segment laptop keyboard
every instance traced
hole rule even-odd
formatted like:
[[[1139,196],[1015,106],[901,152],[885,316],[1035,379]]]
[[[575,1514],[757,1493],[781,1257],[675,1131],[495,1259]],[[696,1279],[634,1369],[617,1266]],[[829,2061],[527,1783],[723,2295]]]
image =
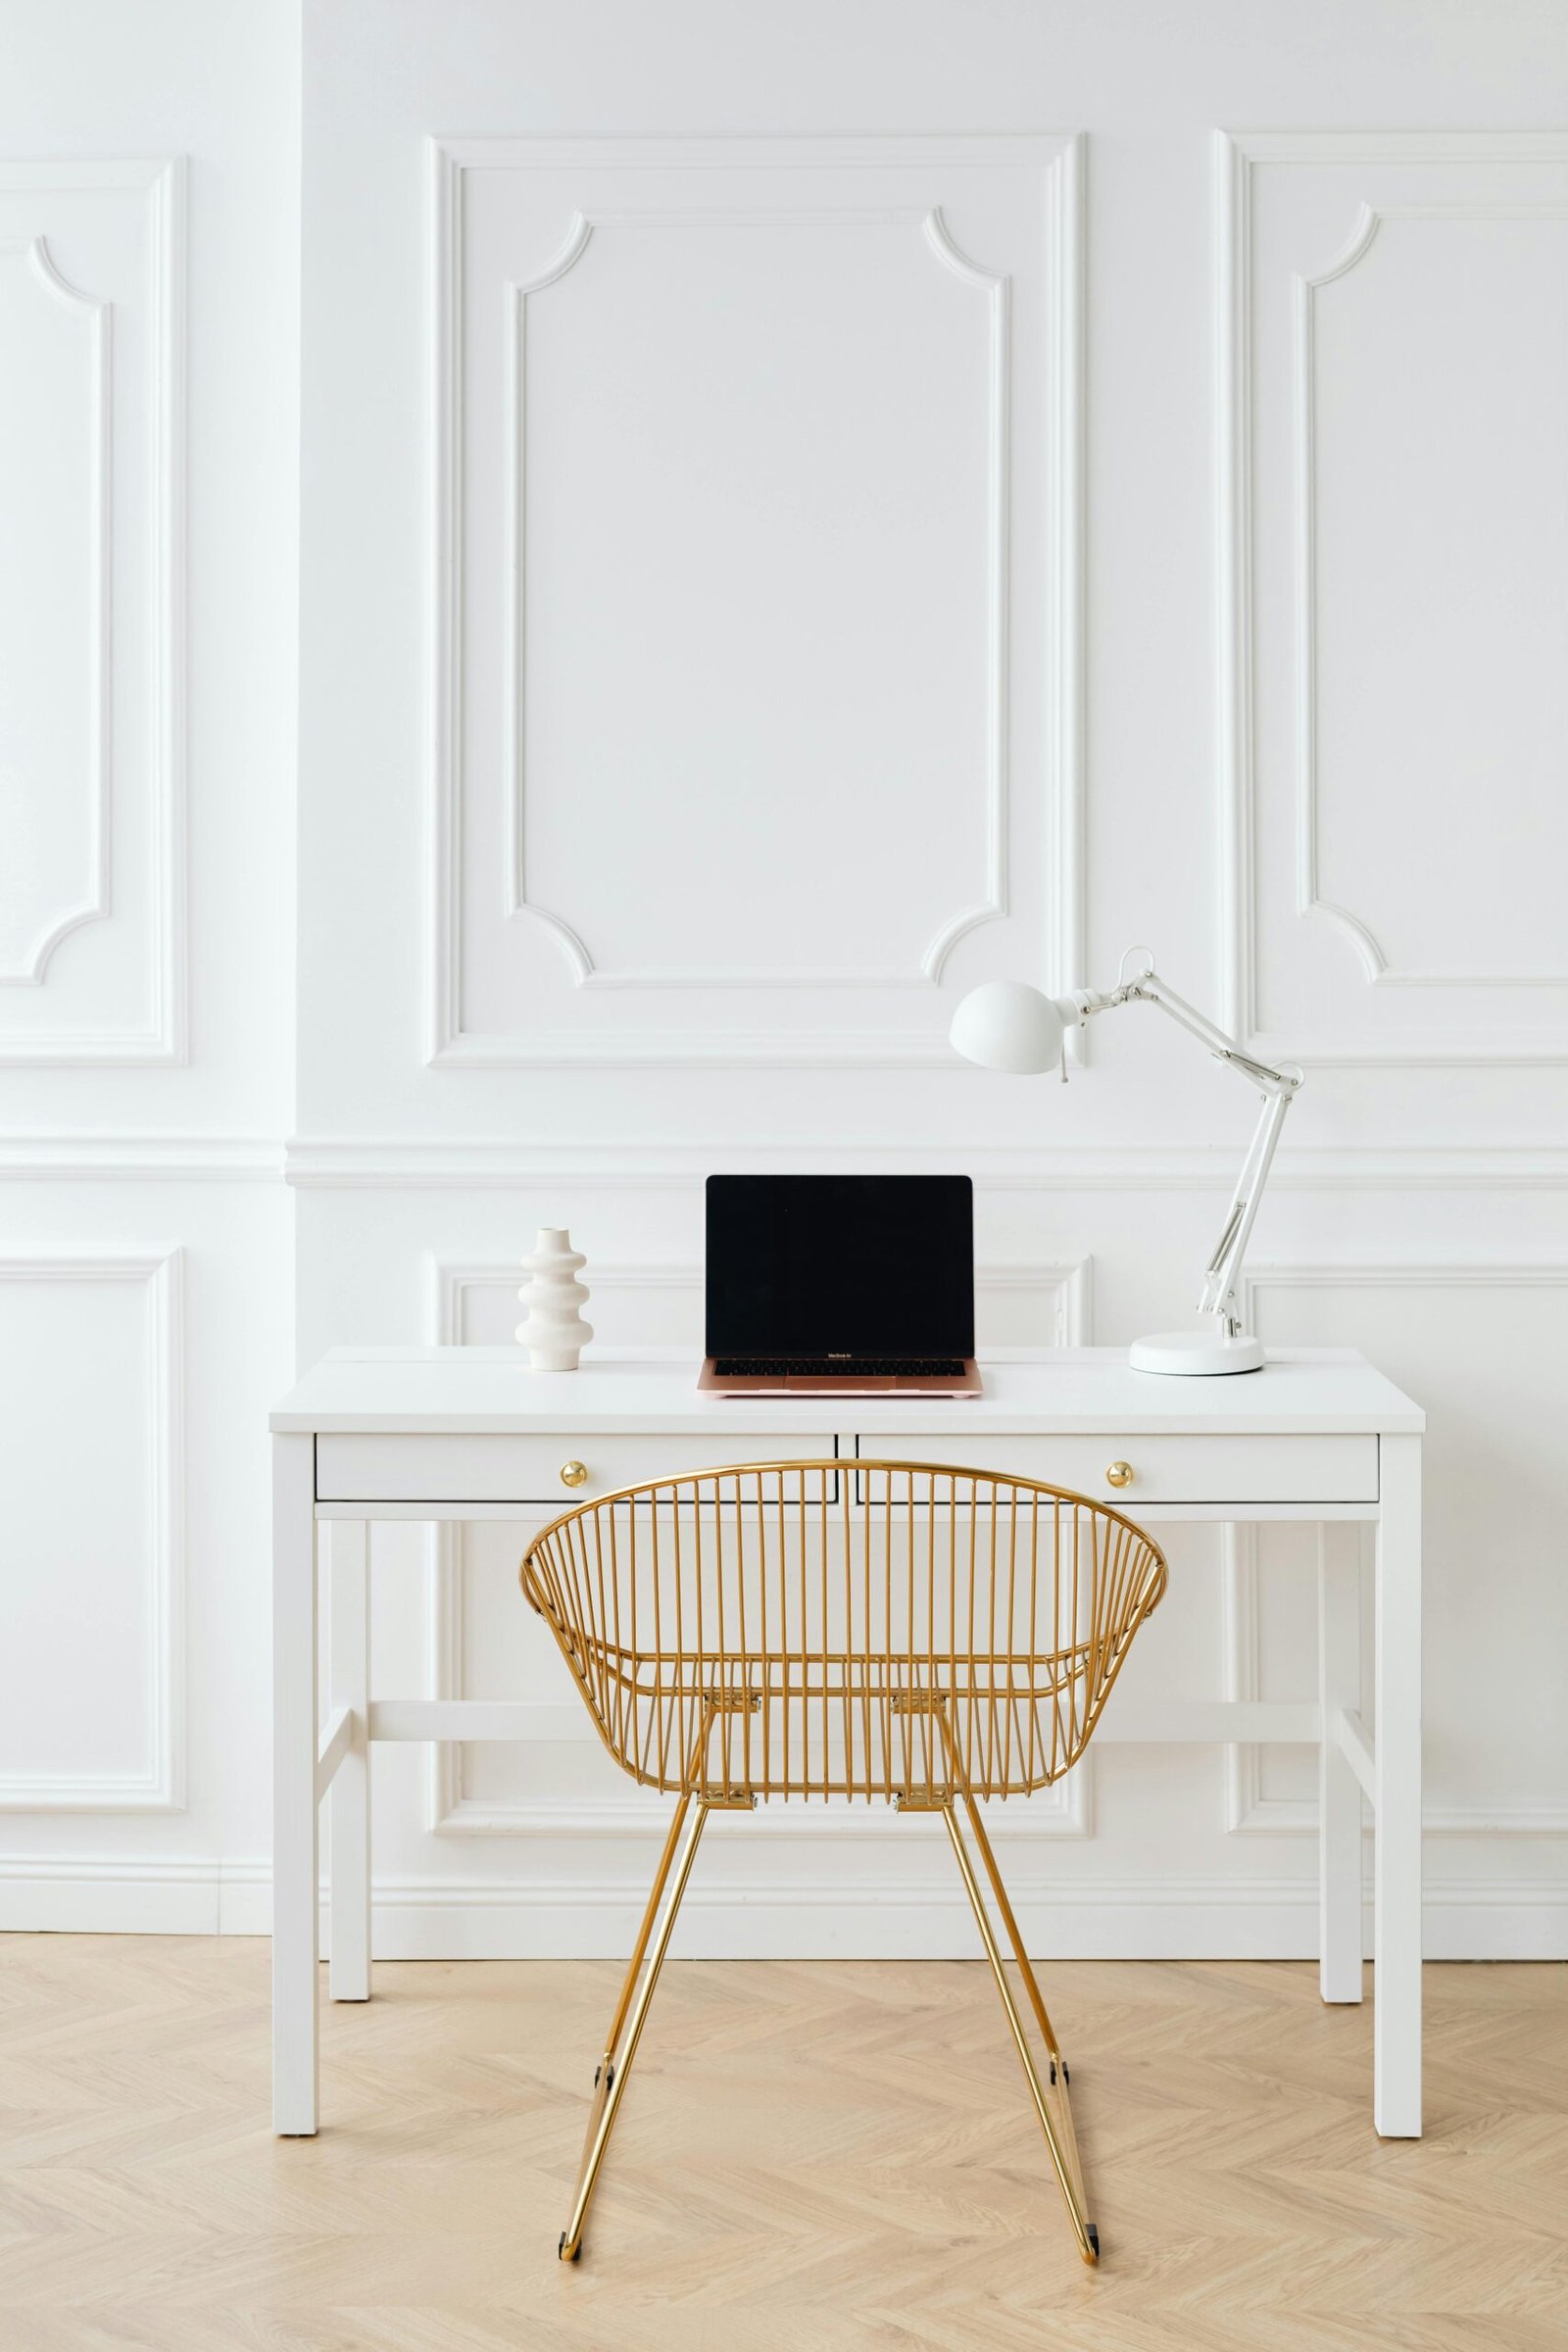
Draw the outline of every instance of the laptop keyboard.
[[[715,1358],[715,1372],[719,1378],[760,1377],[800,1377],[804,1378],[846,1377],[963,1378],[966,1371],[965,1359],[954,1357],[886,1358],[833,1357],[829,1358],[743,1356]]]

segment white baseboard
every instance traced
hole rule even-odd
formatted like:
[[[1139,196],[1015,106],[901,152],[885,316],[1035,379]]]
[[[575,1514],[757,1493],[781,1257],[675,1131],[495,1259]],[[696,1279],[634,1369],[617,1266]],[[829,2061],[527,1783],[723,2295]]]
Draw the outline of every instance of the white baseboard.
[[[1048,1900],[1017,1899],[1016,1907],[1030,1949],[1043,1957],[1068,1959],[1308,1959],[1317,1957],[1316,1880],[1180,1882],[1140,1879],[1056,1888]],[[979,1950],[972,1917],[960,1890],[948,1897],[924,1887],[882,1886],[869,1899],[834,1886],[724,1887],[704,1895],[695,1884],[684,1901],[672,1953],[691,1958],[974,1958]],[[623,1957],[633,1941],[644,1897],[641,1886],[443,1886],[416,1883],[376,1887],[373,1937],[378,1957],[411,1959]],[[1429,1889],[1423,1913],[1426,1957],[1455,1960],[1544,1960],[1568,1958],[1568,1890],[1535,1882],[1456,1882]],[[1364,1949],[1371,1953],[1371,1906],[1367,1902]]]
[[[74,1857],[16,1857],[0,1859],[0,1931],[201,1936],[220,1934],[269,1935],[270,1931],[270,1867],[268,1860],[85,1858]]]
[[[1016,1905],[1031,1947],[1044,1957],[1123,1959],[1312,1958],[1318,1945],[1314,1878],[1198,1881],[1143,1878],[1059,1885],[1047,1900],[1023,1896]],[[699,1958],[972,1958],[976,1951],[975,1929],[960,1891],[891,1883],[851,1894],[836,1877],[811,1883],[693,1884],[683,1908],[673,1951]],[[619,1958],[631,1947],[646,1889],[641,1878],[591,1883],[414,1880],[376,1883],[373,1939],[382,1959]],[[162,1935],[266,1935],[270,1926],[270,1886],[265,1860],[143,1861],[17,1858],[0,1862],[0,1930]],[[1433,1960],[1560,1960],[1568,1958],[1568,1885],[1544,1875],[1530,1880],[1429,1879],[1424,1913],[1424,1951]],[[323,1952],[329,1945],[329,1917],[323,1901]]]
[[[760,1883],[705,1888],[695,1881],[684,1901],[671,1953],[690,1958],[974,1958],[979,1949],[974,1921],[960,1887],[949,1892],[889,1883],[852,1894],[838,1879],[813,1885]],[[1102,1882],[1040,1901],[1022,1897],[1015,1905],[1032,1949],[1054,1957],[1302,1956],[1315,1946],[1315,1895],[1295,1885],[1256,1884],[1242,1899],[1234,1883],[1213,1886]],[[639,1883],[593,1885],[382,1886],[376,1888],[373,1935],[377,1954],[400,1958],[623,1957],[635,1936],[646,1889]]]

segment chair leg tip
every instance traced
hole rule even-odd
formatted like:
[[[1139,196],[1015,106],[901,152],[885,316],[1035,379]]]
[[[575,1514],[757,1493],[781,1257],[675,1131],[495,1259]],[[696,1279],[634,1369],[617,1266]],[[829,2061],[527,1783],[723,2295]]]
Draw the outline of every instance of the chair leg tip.
[[[564,2230],[558,2242],[558,2260],[574,2263],[580,2259],[580,2241],[567,2250],[566,2233]]]
[[[1097,2226],[1089,2223],[1086,2227],[1086,2234],[1092,2249],[1092,2260],[1094,2264],[1099,2264],[1101,2253],[1100,2238]]]

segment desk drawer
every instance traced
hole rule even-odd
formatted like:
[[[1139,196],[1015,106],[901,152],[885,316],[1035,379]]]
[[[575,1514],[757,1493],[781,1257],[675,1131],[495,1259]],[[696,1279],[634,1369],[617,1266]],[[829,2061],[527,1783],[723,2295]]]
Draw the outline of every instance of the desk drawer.
[[[832,1455],[836,1449],[831,1434],[780,1437],[757,1433],[722,1440],[701,1434],[603,1435],[321,1435],[317,1442],[317,1496],[321,1501],[537,1501],[562,1509],[639,1482],[731,1462]],[[563,1467],[575,1462],[587,1468],[587,1479],[573,1487],[562,1480]]]
[[[1379,1494],[1378,1441],[1375,1436],[1006,1436],[921,1433],[859,1438],[857,1450],[865,1457],[940,1462],[1029,1477],[1110,1503],[1136,1520],[1141,1502],[1373,1501]],[[1131,1467],[1132,1480],[1119,1488],[1109,1483],[1107,1469],[1117,1462]]]

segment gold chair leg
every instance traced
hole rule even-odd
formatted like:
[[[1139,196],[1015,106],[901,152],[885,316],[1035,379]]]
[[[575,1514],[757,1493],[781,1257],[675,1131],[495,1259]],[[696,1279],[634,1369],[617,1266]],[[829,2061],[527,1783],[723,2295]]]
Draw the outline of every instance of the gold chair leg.
[[[673,1811],[639,1931],[624,1977],[618,2000],[605,2039],[603,2057],[595,2079],[597,2088],[618,2045],[657,1917],[660,1900],[677,1849],[691,1798],[683,1797]]]
[[[571,2262],[578,2258],[585,2220],[710,1806],[687,1792],[678,1800],[598,2073],[569,2221],[558,2243],[558,2257]],[[667,1885],[668,1900],[661,1912]]]
[[[1004,1928],[1052,2061],[1060,2062],[1061,2053],[1004,1882],[976,1801],[965,1788],[961,1792],[970,1829],[980,1852]]]
[[[1076,2185],[1080,2209],[1087,2214],[1087,2194],[1070,2103],[1068,2065],[1052,2027],[1034,1967],[1028,1956],[1020,1930],[978,1806],[966,1788],[963,1799],[971,1831],[981,1853],[1004,1925],[1050,2057],[1049,2086],[1059,2093],[1058,2132]],[[1090,2226],[1098,2249],[1098,2232]]]
[[[1006,1978],[1003,1956],[961,1831],[955,1798],[950,1796],[941,1809],[976,1920],[1083,2260],[1093,2266],[1100,2260],[1099,2232],[1088,2213],[1088,2203],[1067,2090],[1066,2071],[992,1851],[972,1798],[963,1790],[963,1801],[1051,2057],[1053,2103],[1041,2079],[1023,2020]],[[1059,2117],[1053,2119],[1052,2103],[1058,2105]]]

